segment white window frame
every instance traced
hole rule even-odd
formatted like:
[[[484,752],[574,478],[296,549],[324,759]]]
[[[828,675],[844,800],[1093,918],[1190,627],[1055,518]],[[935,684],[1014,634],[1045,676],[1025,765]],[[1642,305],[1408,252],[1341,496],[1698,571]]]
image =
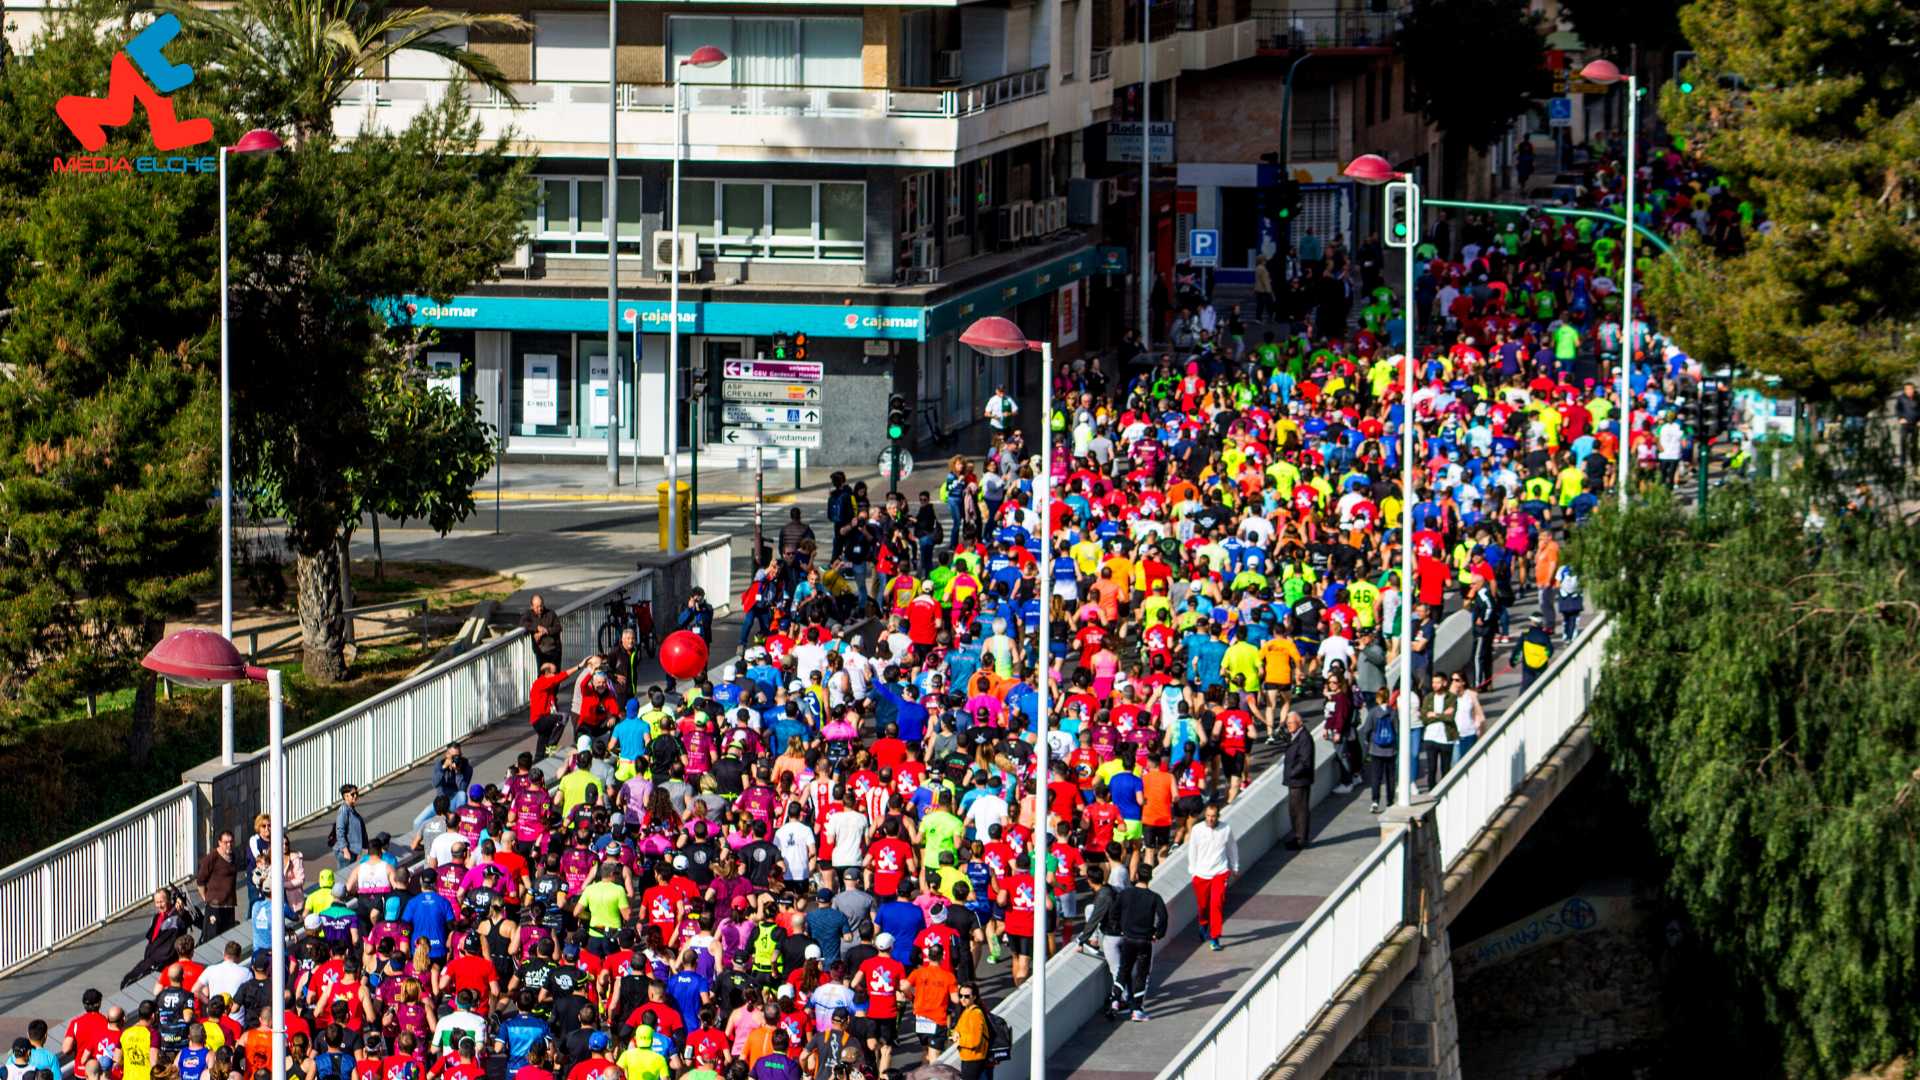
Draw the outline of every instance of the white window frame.
[[[859,180],[794,180],[716,177],[682,177],[682,184],[714,184],[712,232],[699,236],[699,248],[704,253],[725,261],[773,260],[783,262],[811,262],[827,264],[861,263],[865,258],[865,227],[866,183]],[[863,211],[861,239],[854,241],[827,240],[822,236],[821,185],[848,185],[860,187]],[[810,189],[812,226],[810,237],[774,235],[773,189],[777,187],[798,187]],[[762,187],[762,231],[751,234],[723,234],[725,203],[722,188],[728,185]],[[684,215],[681,220],[683,232],[691,227]],[[845,252],[836,257],[828,252]]]
[[[567,256],[576,255],[603,257],[606,250],[581,252],[577,249],[581,243],[604,245],[607,239],[604,230],[604,217],[595,219],[590,229],[582,221],[578,230],[572,227],[579,214],[579,186],[583,181],[600,184],[604,192],[607,178],[603,175],[562,175],[536,174],[534,179],[538,187],[535,210],[535,225],[530,239],[537,249],[549,255]],[[569,187],[567,228],[553,228],[547,217],[546,186],[547,182],[565,182]],[[622,258],[640,259],[642,252],[642,242],[635,222],[635,236],[619,241],[619,253]],[[640,177],[619,177],[621,185],[635,185],[635,205],[640,205]],[[567,245],[563,251],[553,245]]]

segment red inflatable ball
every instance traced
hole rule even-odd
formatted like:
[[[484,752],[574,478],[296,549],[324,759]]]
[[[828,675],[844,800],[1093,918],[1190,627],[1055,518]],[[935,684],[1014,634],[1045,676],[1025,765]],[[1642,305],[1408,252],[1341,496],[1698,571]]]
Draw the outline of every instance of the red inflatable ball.
[[[706,671],[709,654],[708,646],[699,634],[686,630],[680,630],[668,635],[661,644],[659,651],[659,662],[664,672],[676,680],[690,680],[698,677]]]

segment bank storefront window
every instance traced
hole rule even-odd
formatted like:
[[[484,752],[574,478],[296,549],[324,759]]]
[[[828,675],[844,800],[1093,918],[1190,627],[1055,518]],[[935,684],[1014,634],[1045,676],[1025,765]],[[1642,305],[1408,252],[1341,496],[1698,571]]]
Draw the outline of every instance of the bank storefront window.
[[[609,408],[609,370],[618,368],[623,437],[631,437],[635,406],[631,333],[620,335],[616,365],[608,365],[605,333],[558,333],[516,332],[510,335],[510,422],[512,435],[584,438],[605,435]]]
[[[683,180],[681,186],[681,230],[699,235],[702,252],[727,260],[772,259],[787,261],[863,261],[865,254],[865,184],[858,182]]]
[[[606,250],[604,193],[606,188],[605,178],[577,177],[543,177],[539,179],[536,201],[527,224],[537,250],[549,254],[605,255]],[[641,192],[639,179],[619,180],[616,230],[621,254],[640,255],[641,246]]]

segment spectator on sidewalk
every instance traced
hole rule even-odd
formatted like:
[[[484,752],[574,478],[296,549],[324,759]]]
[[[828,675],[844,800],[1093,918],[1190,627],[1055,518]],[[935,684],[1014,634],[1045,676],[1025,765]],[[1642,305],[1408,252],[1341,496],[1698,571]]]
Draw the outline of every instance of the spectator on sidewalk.
[[[529,609],[521,618],[520,627],[528,631],[533,640],[533,650],[537,664],[553,664],[557,669],[562,662],[562,627],[556,614],[547,607],[541,594],[535,593],[531,599]]]
[[[202,857],[195,874],[195,884],[206,907],[208,935],[219,935],[236,924],[235,910],[238,874],[236,863],[234,835],[229,829],[221,832],[215,846]]]

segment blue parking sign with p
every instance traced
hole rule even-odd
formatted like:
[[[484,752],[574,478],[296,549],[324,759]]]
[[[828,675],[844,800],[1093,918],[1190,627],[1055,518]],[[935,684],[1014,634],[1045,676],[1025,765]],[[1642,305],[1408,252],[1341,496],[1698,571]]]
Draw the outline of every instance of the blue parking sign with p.
[[[1192,229],[1189,238],[1189,263],[1196,267],[1217,267],[1219,255],[1219,233],[1217,229]]]

